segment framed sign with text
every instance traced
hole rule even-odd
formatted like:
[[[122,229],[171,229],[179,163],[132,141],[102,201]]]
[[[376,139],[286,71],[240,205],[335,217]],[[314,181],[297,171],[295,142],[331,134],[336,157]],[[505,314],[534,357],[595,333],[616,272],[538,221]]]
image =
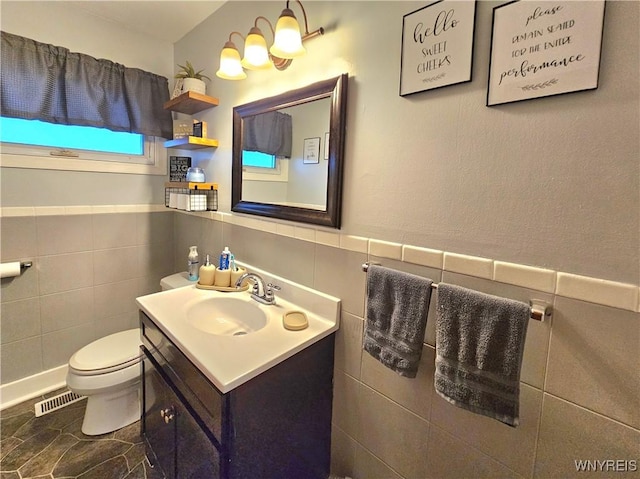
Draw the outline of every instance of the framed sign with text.
[[[320,137],[316,137],[314,138],[308,138],[304,139],[303,154],[303,164],[319,163],[320,143]]]
[[[471,81],[476,0],[440,0],[403,16],[403,22],[400,82],[400,96],[438,88],[455,84]]]
[[[191,165],[191,157],[181,156],[170,156],[170,164],[169,181],[174,182],[185,182],[186,180],[187,171]]]
[[[591,0],[586,2],[537,0],[518,0],[494,8],[487,102],[488,106],[598,88],[598,80],[605,5],[605,0]]]

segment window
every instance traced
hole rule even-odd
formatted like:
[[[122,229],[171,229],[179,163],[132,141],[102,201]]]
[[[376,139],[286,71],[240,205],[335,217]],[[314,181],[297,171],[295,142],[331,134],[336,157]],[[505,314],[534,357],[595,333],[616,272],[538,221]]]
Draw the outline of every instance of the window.
[[[166,174],[166,152],[162,147],[161,140],[135,133],[117,132],[102,128],[56,124],[34,120],[0,117],[0,140],[2,144],[2,166],[11,167],[66,170],[150,174]]]
[[[243,166],[247,167],[266,168],[272,169],[276,167],[276,159],[275,155],[271,155],[260,152],[243,150]]]
[[[277,181],[284,182],[288,181],[288,158],[280,157],[260,152],[244,150],[242,151],[243,179],[257,181]]]
[[[102,128],[56,124],[33,120],[0,117],[0,141],[8,143],[27,144],[38,146],[53,147],[64,149],[78,149],[132,155],[142,155],[144,151],[144,135],[125,132],[115,132]]]
[[[167,175],[167,156],[160,139],[172,137],[171,112],[164,109],[164,103],[169,99],[168,82],[166,77],[77,52],[73,52],[62,46],[54,46],[2,31],[0,54],[1,58],[2,114],[8,118],[25,118],[54,123],[62,129],[52,133],[54,137],[70,137],[58,131],[72,131],[70,139],[88,139],[88,144],[65,143],[52,145],[52,140],[40,141],[42,124],[29,120],[20,122],[21,139],[6,140],[2,145],[1,165],[5,167]],[[134,131],[141,135],[117,134],[106,139],[89,138],[88,127],[74,128],[80,125],[91,125],[104,133],[103,128],[119,131]],[[132,145],[120,150],[123,137],[131,139]],[[118,143],[116,152],[110,147]]]

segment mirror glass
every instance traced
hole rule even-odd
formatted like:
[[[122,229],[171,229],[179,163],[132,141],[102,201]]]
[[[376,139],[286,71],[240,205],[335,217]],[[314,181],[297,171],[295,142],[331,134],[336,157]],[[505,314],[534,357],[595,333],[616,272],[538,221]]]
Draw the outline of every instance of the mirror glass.
[[[234,107],[233,140],[232,211],[340,228],[341,193],[347,82],[348,76],[344,75],[272,97]]]

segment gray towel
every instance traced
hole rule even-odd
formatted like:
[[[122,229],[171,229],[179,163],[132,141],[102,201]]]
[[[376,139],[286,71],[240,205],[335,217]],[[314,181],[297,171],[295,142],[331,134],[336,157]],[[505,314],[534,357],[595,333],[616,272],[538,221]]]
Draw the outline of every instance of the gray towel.
[[[402,376],[412,378],[416,376],[421,354],[431,294],[431,279],[370,264],[367,271],[367,302],[364,338],[364,349],[383,364]]]
[[[436,358],[435,389],[440,396],[456,406],[494,418],[513,427],[519,425],[519,380],[527,326],[530,315],[530,308],[526,303],[494,296],[441,282],[438,287],[436,330]]]

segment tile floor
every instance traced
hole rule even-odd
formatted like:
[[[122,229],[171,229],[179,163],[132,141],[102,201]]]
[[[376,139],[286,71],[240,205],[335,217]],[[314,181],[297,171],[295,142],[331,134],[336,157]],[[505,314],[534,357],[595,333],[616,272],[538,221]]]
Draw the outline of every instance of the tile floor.
[[[86,399],[36,418],[33,405],[41,400],[65,392],[61,390],[22,403],[0,412],[0,479],[59,479],[162,479],[162,474],[151,468],[146,460],[138,422],[114,432],[100,436],[86,436],[80,431],[86,403]]]

